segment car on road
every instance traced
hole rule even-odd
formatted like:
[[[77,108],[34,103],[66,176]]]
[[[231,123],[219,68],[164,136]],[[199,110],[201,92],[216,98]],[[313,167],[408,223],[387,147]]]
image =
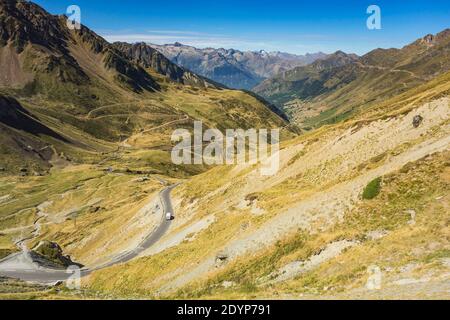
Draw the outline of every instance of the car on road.
[[[166,215],[166,220],[169,221],[173,220],[174,217],[172,213],[171,212],[167,212]]]

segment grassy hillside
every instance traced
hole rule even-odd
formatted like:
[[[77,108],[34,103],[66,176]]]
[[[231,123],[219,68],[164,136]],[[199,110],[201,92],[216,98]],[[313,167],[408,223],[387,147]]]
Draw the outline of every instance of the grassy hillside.
[[[119,296],[171,298],[340,298],[358,297],[363,298],[426,298],[425,291],[429,290],[430,297],[446,298],[448,262],[448,198],[445,192],[448,188],[449,106],[448,91],[450,84],[447,74],[419,88],[413,89],[342,123],[327,126],[283,143],[281,154],[281,170],[274,177],[261,177],[256,166],[220,167],[214,168],[185,182],[174,191],[177,217],[171,230],[155,247],[147,251],[142,257],[124,265],[93,273],[85,282],[86,288]],[[369,290],[366,286],[369,276],[378,270],[383,274],[382,290]],[[371,189],[376,180],[376,191],[366,200],[363,195],[366,189]],[[412,123],[417,114],[424,118],[417,128]]]
[[[448,189],[450,173],[449,165],[446,161],[449,153],[441,153],[408,164],[400,170],[384,177],[382,192],[372,200],[362,201],[343,216],[343,221],[318,233],[311,234],[304,230],[300,230],[287,236],[282,240],[248,258],[241,259],[214,273],[205,281],[187,287],[170,296],[176,298],[206,298],[235,299],[263,297],[268,298],[313,298],[319,296],[331,298],[425,298],[422,290],[428,290],[429,298],[446,298],[444,273],[447,269],[450,252],[448,246],[448,211],[449,199],[444,190]],[[376,266],[383,271],[383,290],[369,290],[365,288],[371,266]],[[320,262],[315,265],[311,263],[309,269],[306,262],[313,261],[313,256]],[[302,261],[304,266],[295,270],[296,261]],[[341,244],[348,243],[343,250],[332,244]],[[332,248],[328,256],[323,253],[328,248]],[[411,211],[417,216],[412,221]],[[419,279],[427,279],[423,283]],[[291,269],[284,267],[290,265]]]
[[[54,241],[77,261],[91,265],[99,264],[137,244],[157,223],[157,214],[149,215],[149,205],[158,200],[162,177],[168,181],[186,178],[206,171],[209,167],[173,165],[170,157],[172,132],[178,128],[193,129],[194,120],[203,120],[205,128],[282,128],[283,139],[295,136],[286,121],[261,99],[245,92],[226,89],[173,64],[157,52],[153,52],[150,64],[144,64],[120,48],[109,43],[84,26],[79,30],[68,30],[64,17],[51,15],[34,3],[26,1],[1,1],[0,6],[0,141],[0,258],[18,250],[20,240],[27,239],[26,244],[30,249],[42,240]]]
[[[179,68],[145,46],[111,45],[87,28],[76,31],[67,30],[61,17],[51,16],[35,4],[23,1],[9,1],[0,3],[0,69],[4,75],[0,83],[0,259],[20,250],[22,244],[31,249],[43,241],[55,242],[75,262],[91,267],[100,266],[141,245],[143,239],[159,226],[163,215],[160,193],[167,185],[178,184],[171,194],[175,218],[162,238],[132,261],[96,271],[84,278],[82,292],[31,285],[11,279],[0,279],[0,298],[241,298],[448,298],[449,242],[449,221],[450,73],[448,69],[448,32],[425,38],[401,50],[375,51],[361,58],[340,53],[291,74],[290,85],[301,90],[300,103],[311,106],[307,114],[295,113],[301,126],[311,128],[300,136],[278,111],[262,99],[246,92],[226,89]],[[202,120],[207,128],[282,128],[280,170],[274,176],[261,176],[261,164],[213,167],[176,165],[170,160],[172,130],[179,128],[192,129],[194,120]],[[381,273],[381,291],[366,286],[370,277]]]

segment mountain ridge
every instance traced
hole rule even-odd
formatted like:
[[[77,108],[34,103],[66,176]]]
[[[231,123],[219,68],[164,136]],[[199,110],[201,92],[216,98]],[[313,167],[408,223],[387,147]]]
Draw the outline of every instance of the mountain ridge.
[[[363,106],[376,103],[424,83],[450,70],[450,31],[447,29],[435,35],[427,35],[400,49],[376,49],[360,57],[345,54],[339,51],[332,55],[307,66],[295,68],[279,76],[266,80],[252,90],[278,106],[284,108],[299,125],[306,127],[317,126],[344,119]]]
[[[0,124],[7,136],[2,139],[5,143],[3,166],[16,173],[20,167],[32,166],[45,168],[51,167],[50,158],[46,155],[44,163],[39,150],[44,149],[47,153],[51,145],[58,154],[62,151],[80,162],[91,161],[102,157],[102,153],[131,136],[141,148],[163,148],[165,152],[171,148],[170,130],[179,125],[188,127],[197,119],[212,127],[229,128],[262,126],[267,127],[284,127],[288,124],[284,113],[262,100],[242,91],[232,90],[175,65],[158,52],[144,45],[112,44],[82,24],[80,30],[70,30],[67,26],[66,17],[50,14],[34,3],[20,0],[0,0],[0,90],[2,117]],[[38,152],[27,152],[27,146]],[[28,126],[39,129],[30,132]],[[12,126],[11,119],[16,119],[17,123]],[[18,138],[24,142],[16,143]]]
[[[306,65],[318,59],[326,57],[326,54],[320,52],[313,54],[297,55],[281,52],[267,52],[263,50],[257,51],[242,51],[234,49],[214,48],[207,48],[201,49],[176,42],[177,43],[164,45],[148,44],[157,50],[167,57],[173,62],[194,72],[201,75],[232,88],[243,89],[250,89],[263,80],[267,78],[300,65]]]
[[[172,80],[181,83],[195,86],[212,87],[219,88],[223,86],[210,80],[197,75],[169,61],[165,56],[155,49],[144,43],[137,43],[131,44],[123,42],[116,42],[112,44],[129,59],[135,62],[145,68],[150,68],[161,74],[166,76]]]

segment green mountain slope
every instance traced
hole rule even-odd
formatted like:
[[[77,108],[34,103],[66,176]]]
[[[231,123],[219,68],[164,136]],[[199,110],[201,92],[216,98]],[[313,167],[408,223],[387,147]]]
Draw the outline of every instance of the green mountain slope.
[[[267,80],[253,90],[285,109],[297,123],[305,127],[312,127],[334,122],[347,118],[359,109],[374,105],[426,82],[450,70],[450,30],[448,29],[436,35],[428,35],[401,49],[377,49],[361,57],[338,52],[321,61],[316,62],[309,66],[296,68],[279,77]]]
[[[77,162],[98,161],[102,154],[116,150],[125,139],[137,136],[136,143],[138,148],[171,150],[170,134],[178,126],[192,128],[194,120],[203,120],[206,126],[221,128],[283,127],[287,125],[284,114],[258,98],[241,91],[228,90],[206,79],[175,65],[155,50],[144,45],[111,44],[84,26],[79,30],[68,30],[65,16],[53,16],[32,2],[8,0],[0,2],[0,93],[3,102],[1,106],[3,115],[20,105],[24,113],[32,114],[41,127],[48,129],[32,133],[19,121],[13,124],[3,119],[0,123],[2,130],[15,135],[23,135],[40,142],[39,148],[53,147],[56,155],[62,153]],[[16,143],[5,143],[12,148],[8,154],[20,153]],[[64,140],[50,136],[49,132],[57,132]],[[16,173],[19,163],[11,166]],[[3,166],[10,167],[5,159]],[[127,148],[134,147],[128,141]]]

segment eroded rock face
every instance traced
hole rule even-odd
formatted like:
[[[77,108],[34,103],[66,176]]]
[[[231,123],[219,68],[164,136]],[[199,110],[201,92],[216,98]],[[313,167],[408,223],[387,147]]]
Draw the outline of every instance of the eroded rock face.
[[[63,254],[63,250],[57,243],[48,241],[41,241],[38,245],[34,247],[30,253],[33,261],[38,263],[43,266],[54,268],[66,268],[70,266],[74,266],[83,267],[83,265],[72,261],[71,257]]]
[[[435,39],[434,35],[430,34],[429,34],[423,38],[423,42],[428,45],[430,45],[434,44],[435,40]]]

